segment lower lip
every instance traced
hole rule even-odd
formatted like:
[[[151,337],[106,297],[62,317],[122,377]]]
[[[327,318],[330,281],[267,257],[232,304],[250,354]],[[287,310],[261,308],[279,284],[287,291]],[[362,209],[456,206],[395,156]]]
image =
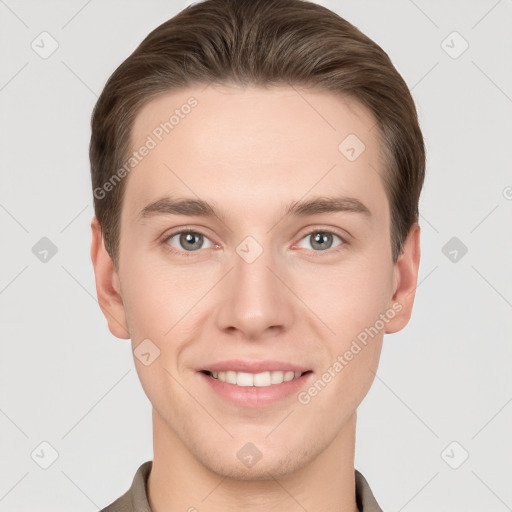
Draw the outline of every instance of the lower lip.
[[[280,384],[275,384],[268,386],[261,387],[253,386],[240,386],[219,380],[201,372],[198,373],[216,393],[228,401],[238,406],[245,407],[259,407],[272,404],[299,392],[306,382],[313,374],[313,372],[304,374],[302,376]]]

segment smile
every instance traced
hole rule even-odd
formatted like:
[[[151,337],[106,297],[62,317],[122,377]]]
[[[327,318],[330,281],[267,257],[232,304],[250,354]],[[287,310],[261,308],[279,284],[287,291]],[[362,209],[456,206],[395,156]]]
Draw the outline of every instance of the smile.
[[[243,387],[248,387],[252,386],[257,387],[266,387],[274,385],[278,385],[301,377],[306,372],[278,371],[265,371],[258,373],[254,373],[230,371],[225,371],[213,372],[205,371],[206,374],[213,378],[223,382]]]

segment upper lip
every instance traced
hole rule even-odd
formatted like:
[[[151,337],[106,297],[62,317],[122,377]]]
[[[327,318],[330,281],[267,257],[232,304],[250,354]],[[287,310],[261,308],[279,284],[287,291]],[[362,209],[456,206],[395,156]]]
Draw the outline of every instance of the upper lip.
[[[267,361],[255,361],[233,360],[227,360],[207,365],[199,370],[212,372],[227,371],[244,372],[257,374],[266,371],[290,371],[303,373],[311,369],[300,365],[286,362],[265,360]]]

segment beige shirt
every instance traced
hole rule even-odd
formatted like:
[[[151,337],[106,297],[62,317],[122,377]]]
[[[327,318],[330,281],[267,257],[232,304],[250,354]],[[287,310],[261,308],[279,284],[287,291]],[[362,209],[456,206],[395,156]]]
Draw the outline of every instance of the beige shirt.
[[[147,461],[139,467],[134,477],[131,487],[128,491],[107,507],[101,510],[101,512],[152,512],[148,501],[146,489],[146,484],[152,465],[152,461]],[[382,512],[382,510],[376,501],[373,495],[368,483],[361,473],[355,470],[356,496],[356,500],[359,512]]]

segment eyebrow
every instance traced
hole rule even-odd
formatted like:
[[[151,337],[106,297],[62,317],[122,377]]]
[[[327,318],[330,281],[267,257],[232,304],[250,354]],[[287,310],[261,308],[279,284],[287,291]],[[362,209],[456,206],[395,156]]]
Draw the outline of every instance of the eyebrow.
[[[303,217],[316,214],[342,212],[358,213],[371,218],[371,211],[360,200],[355,198],[341,196],[343,197],[316,197],[309,200],[292,202],[285,209],[284,216],[289,215],[299,217]],[[139,219],[147,218],[159,215],[177,215],[194,216],[217,217],[225,221],[225,215],[213,205],[203,200],[191,198],[175,199],[168,197],[164,197],[145,206],[139,213]]]

